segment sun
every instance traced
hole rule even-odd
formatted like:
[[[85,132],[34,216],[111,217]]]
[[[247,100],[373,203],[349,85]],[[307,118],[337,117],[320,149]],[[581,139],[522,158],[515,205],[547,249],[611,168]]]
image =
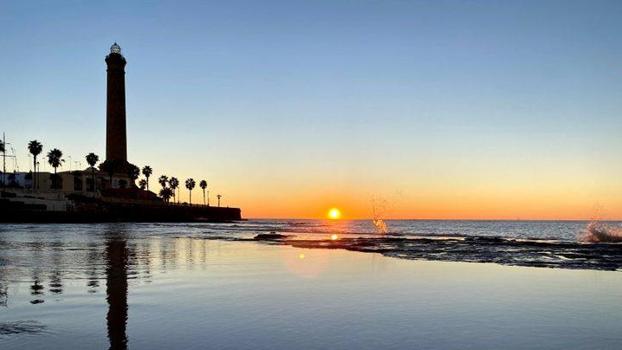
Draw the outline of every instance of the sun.
[[[332,208],[328,211],[327,216],[328,218],[332,220],[336,220],[341,218],[341,211],[337,208]]]

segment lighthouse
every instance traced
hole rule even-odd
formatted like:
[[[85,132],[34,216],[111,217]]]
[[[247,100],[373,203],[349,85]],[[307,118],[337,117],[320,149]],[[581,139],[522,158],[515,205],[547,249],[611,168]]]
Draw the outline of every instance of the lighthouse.
[[[106,160],[127,162],[126,114],[125,95],[125,72],[126,60],[121,53],[121,47],[115,42],[110,49],[110,53],[106,56],[105,61],[107,65],[107,94],[106,117]]]
[[[110,48],[110,53],[106,56],[105,60],[107,67],[107,88],[106,111],[106,159],[100,166],[100,170],[109,175],[105,187],[116,188],[122,188],[135,187],[134,180],[138,177],[139,169],[134,165],[127,161],[126,107],[125,100],[125,67],[127,62],[125,58],[121,53],[121,47],[115,42]]]

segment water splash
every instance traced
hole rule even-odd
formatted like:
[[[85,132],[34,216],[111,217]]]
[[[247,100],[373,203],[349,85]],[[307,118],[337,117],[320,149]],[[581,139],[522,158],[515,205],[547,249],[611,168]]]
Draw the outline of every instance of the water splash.
[[[371,201],[372,205],[372,222],[375,228],[377,234],[388,234],[388,227],[386,223],[383,218],[386,211],[387,205],[387,200],[373,197]]]
[[[388,233],[388,228],[385,221],[382,219],[377,219],[373,218],[372,221],[373,225],[374,225],[377,232],[377,233],[384,234]]]
[[[584,233],[580,238],[581,241],[593,243],[604,242],[622,242],[622,227],[617,226],[613,226],[597,221],[593,221],[588,224]]]
[[[579,237],[579,241],[593,243],[597,243],[601,242],[608,243],[622,242],[622,227],[610,225],[603,222],[602,221],[605,216],[605,208],[598,201],[594,205],[594,213],[589,224],[586,227],[583,233]]]

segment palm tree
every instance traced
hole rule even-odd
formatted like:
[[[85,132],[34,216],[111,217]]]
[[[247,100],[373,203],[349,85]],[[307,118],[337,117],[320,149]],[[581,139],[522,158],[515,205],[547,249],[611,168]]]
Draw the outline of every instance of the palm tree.
[[[202,188],[203,192],[203,197],[204,205],[206,205],[206,193],[207,184],[206,180],[201,180],[199,186]]]
[[[165,188],[168,181],[168,177],[165,175],[161,175],[158,179],[159,184],[163,187],[161,188]]]
[[[95,154],[91,152],[87,155],[86,156],[86,160],[88,164],[89,164],[91,168],[92,178],[93,192],[96,192],[95,172],[95,166],[99,160],[99,157]]]
[[[132,164],[130,164],[127,170],[128,172],[128,176],[132,181],[132,185],[129,187],[135,187],[135,182],[138,178],[140,174],[140,168]]]
[[[120,166],[120,161],[116,160],[105,160],[100,166],[100,170],[105,171],[109,177],[109,184],[110,188],[113,188],[113,176],[117,170]]]
[[[164,200],[164,201],[168,203],[172,194],[172,192],[170,188],[164,187],[160,190],[159,194]]]
[[[63,152],[58,149],[55,148],[50,151],[47,153],[48,162],[54,169],[54,180],[53,182],[55,188],[59,185],[54,183],[54,181],[59,181],[58,180],[57,175],[57,168],[63,164],[64,160],[63,158],[62,160],[62,153]]]
[[[149,177],[151,176],[152,172],[152,168],[149,166],[144,166],[142,170],[142,174],[145,176],[146,180],[146,189],[149,190]]]
[[[141,179],[138,184],[139,184],[139,187],[141,190],[145,190],[147,186],[148,183],[147,182],[145,179]]]
[[[171,177],[169,181],[169,185],[172,190],[173,194],[172,193],[173,197],[177,198],[177,202],[179,202],[179,199],[175,192],[179,185],[179,180],[175,177]]]
[[[38,188],[37,163],[37,157],[42,151],[42,144],[40,143],[36,140],[33,140],[29,142],[28,147],[29,151],[33,156],[33,172],[35,176],[33,178],[33,189]]]
[[[192,204],[191,199],[191,192],[193,188],[194,188],[196,184],[194,179],[190,178],[186,180],[185,183],[186,188],[189,190],[189,203]]]
[[[219,193],[217,196],[218,202],[218,207],[220,207],[220,201],[222,197]]]

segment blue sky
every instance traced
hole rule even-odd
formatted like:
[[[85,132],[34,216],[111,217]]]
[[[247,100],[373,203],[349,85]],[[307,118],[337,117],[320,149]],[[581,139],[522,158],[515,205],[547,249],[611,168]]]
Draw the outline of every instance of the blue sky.
[[[82,2],[4,1],[0,3],[0,61],[1,131],[6,131],[17,152],[21,168],[28,170],[26,142],[36,137],[47,147],[59,147],[76,160],[91,151],[105,155],[105,56],[114,40],[119,43],[128,61],[126,72],[129,158],[139,165],[151,164],[156,173],[198,178],[207,177],[215,191],[222,191],[231,204],[244,206],[255,216],[315,216],[308,206],[340,205],[351,208],[354,217],[364,217],[369,196],[380,195],[394,203],[393,215],[401,217],[480,217],[452,207],[456,202],[474,200],[493,192],[481,208],[506,206],[503,189],[532,194],[496,216],[564,217],[587,216],[596,204],[605,206],[612,216],[622,217],[622,203],[610,194],[620,194],[622,110],[622,2],[616,1],[334,1],[120,2]],[[575,191],[576,195],[532,213],[515,213],[519,208]],[[307,204],[293,204],[289,197],[303,199]],[[432,198],[445,198],[437,204]]]

